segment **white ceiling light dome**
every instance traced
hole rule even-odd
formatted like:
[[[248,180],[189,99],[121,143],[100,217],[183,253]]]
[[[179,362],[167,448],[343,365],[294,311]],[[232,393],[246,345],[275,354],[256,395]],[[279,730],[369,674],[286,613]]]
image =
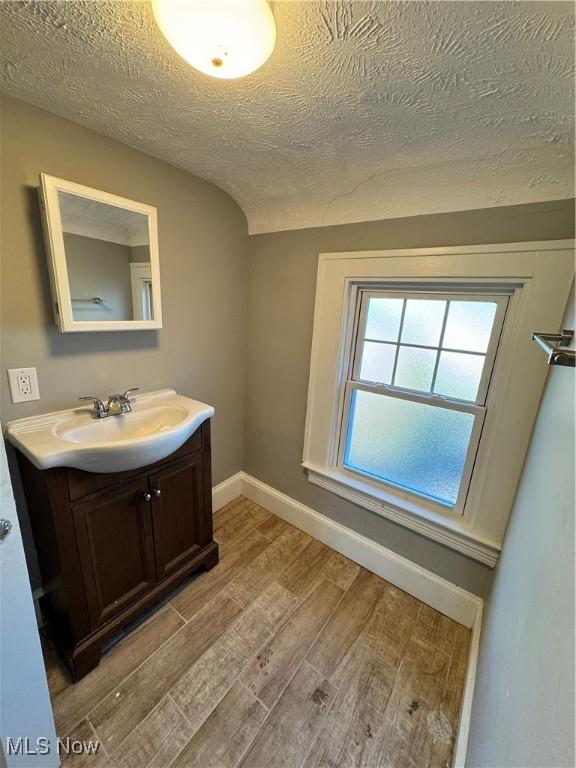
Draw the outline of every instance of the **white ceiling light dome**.
[[[267,0],[152,0],[153,12],[158,26],[173,48],[193,67],[208,75],[223,79],[233,79],[242,77],[254,71],[264,64],[274,49],[276,38],[275,20]]]

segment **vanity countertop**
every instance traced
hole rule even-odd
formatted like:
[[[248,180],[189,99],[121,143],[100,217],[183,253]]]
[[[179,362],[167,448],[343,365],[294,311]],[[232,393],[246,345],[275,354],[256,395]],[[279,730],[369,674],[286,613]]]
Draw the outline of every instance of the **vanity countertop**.
[[[156,391],[131,397],[132,409],[130,413],[93,420],[90,407],[74,408],[11,421],[5,426],[5,435],[39,470],[66,466],[92,472],[102,473],[131,470],[159,461],[177,450],[203,422],[214,415],[214,407],[178,394],[172,388]]]

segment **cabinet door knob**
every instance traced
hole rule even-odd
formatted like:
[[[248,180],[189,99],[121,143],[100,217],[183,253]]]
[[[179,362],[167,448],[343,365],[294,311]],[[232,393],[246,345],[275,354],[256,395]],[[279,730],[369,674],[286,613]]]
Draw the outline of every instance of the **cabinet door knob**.
[[[154,489],[153,494],[154,492],[154,496],[159,497],[161,496],[162,492],[160,489]]]
[[[150,502],[152,497],[150,493],[149,492],[145,492],[143,495],[143,497],[144,501],[149,502]]]

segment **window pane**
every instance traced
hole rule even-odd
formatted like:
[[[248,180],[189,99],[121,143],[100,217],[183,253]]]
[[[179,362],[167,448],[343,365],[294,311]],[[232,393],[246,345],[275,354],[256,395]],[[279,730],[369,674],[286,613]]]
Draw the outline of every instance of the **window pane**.
[[[429,392],[431,387],[436,358],[436,351],[414,347],[405,347],[401,346],[399,350],[398,361],[394,383],[395,386],[427,392]]]
[[[368,305],[365,338],[372,339],[390,341],[397,341],[403,304],[404,299],[390,299],[370,298]]]
[[[429,346],[438,346],[442,328],[446,305],[446,301],[411,299],[407,303],[403,326],[401,342]]]
[[[485,359],[485,356],[448,352],[443,351],[441,354],[434,389],[435,393],[466,400],[475,401],[478,393],[478,389]]]
[[[467,301],[451,301],[449,309],[446,328],[442,346],[446,348],[480,352],[487,352],[489,341],[497,306],[495,302]]]
[[[344,462],[348,467],[357,469],[411,490],[428,496],[453,506],[456,502],[474,420],[471,414],[365,391],[353,390]]]
[[[395,356],[396,346],[390,344],[374,342],[364,342],[360,374],[360,378],[364,380],[369,381],[387,384],[391,384]]]

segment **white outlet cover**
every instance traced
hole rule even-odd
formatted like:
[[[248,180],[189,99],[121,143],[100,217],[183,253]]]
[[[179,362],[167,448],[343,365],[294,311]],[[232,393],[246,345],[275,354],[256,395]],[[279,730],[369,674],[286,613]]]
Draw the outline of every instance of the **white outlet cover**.
[[[36,400],[40,399],[39,389],[38,385],[37,372],[34,366],[29,368],[15,369],[8,369],[8,375],[12,402],[17,403]]]

